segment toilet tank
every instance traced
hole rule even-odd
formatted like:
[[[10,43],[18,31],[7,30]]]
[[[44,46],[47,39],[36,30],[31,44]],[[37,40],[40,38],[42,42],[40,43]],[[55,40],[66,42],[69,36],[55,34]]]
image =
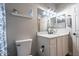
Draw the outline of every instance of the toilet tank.
[[[32,39],[26,39],[24,40],[17,40],[16,42],[17,54],[19,56],[30,56],[31,54],[32,41]]]

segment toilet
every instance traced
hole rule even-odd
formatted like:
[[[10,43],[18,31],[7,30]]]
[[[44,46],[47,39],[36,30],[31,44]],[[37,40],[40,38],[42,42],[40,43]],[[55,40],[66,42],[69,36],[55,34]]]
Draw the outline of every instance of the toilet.
[[[17,52],[17,56],[32,56],[31,53],[32,41],[32,39],[26,39],[24,40],[17,40],[16,43]]]

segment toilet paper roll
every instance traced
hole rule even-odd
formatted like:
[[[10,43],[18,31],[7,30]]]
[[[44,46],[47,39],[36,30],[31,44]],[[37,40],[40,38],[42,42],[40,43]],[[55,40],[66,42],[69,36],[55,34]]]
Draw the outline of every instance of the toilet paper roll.
[[[44,52],[44,48],[40,48],[40,52],[44,53],[42,52]]]
[[[44,52],[44,48],[40,48],[40,50],[41,56],[45,56]]]

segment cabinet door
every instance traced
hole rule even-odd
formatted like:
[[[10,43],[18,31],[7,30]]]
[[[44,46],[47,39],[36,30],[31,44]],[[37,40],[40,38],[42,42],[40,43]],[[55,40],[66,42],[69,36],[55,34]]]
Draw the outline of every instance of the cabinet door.
[[[49,39],[47,38],[38,36],[38,51],[39,55],[43,56],[43,55],[47,56],[51,55],[49,53]],[[44,53],[41,53],[40,49],[42,45],[43,47],[44,45]]]
[[[52,39],[50,39],[50,46],[49,44],[50,48],[50,56],[56,56],[56,38]]]
[[[68,36],[64,36],[62,37],[63,39],[62,43],[63,41],[63,56],[65,56],[68,52]]]
[[[63,37],[58,37],[57,40],[57,56],[62,56],[63,54],[63,45],[62,40],[63,42]]]

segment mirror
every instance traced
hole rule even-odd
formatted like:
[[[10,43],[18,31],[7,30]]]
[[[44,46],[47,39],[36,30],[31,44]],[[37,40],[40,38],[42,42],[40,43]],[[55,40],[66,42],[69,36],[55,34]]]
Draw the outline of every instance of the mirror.
[[[51,19],[50,17],[50,20],[52,28],[56,28],[56,17],[52,17]]]
[[[66,28],[66,18],[65,14],[64,14],[57,16],[57,28]]]
[[[43,13],[46,12],[46,10],[42,10],[43,9],[37,8],[37,24],[38,24],[38,32],[40,32],[40,31],[48,31],[48,28],[50,28],[52,32],[53,31],[53,29],[56,29],[56,28],[66,28],[66,15],[65,14],[58,15],[53,13],[53,12],[52,15],[49,14],[49,16],[46,15],[46,13],[44,14]],[[48,13],[47,14],[48,14]]]
[[[39,8],[37,8],[37,16],[38,28],[38,32],[43,31],[47,31],[49,27],[54,28],[55,28],[56,22],[56,15],[55,17],[53,12],[53,14],[49,13],[51,14],[47,13],[46,15],[46,10],[43,10]]]

